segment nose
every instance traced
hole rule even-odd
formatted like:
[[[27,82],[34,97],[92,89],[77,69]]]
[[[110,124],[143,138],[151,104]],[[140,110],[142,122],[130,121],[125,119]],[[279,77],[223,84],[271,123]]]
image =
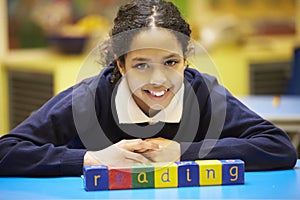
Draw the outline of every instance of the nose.
[[[158,85],[159,86],[164,84],[167,80],[167,79],[166,75],[161,66],[157,66],[153,67],[153,68],[152,72],[150,76],[150,84],[154,85]]]

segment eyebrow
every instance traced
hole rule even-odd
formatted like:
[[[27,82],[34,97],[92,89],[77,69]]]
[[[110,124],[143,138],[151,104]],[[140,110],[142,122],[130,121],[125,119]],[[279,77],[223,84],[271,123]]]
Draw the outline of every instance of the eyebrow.
[[[163,58],[164,60],[169,59],[175,57],[182,57],[179,55],[174,53],[172,54],[171,54]]]
[[[142,62],[146,62],[151,60],[151,59],[140,57],[136,57],[132,59],[133,61]],[[171,54],[165,57],[163,57],[163,60],[169,59],[175,57],[179,57],[179,55],[174,53],[172,54]]]
[[[138,57],[134,58],[131,60],[141,62],[150,61],[150,59],[145,58],[141,57]]]

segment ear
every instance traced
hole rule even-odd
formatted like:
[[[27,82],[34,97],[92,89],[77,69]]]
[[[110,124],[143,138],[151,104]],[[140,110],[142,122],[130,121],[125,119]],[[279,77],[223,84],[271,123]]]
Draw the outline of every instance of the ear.
[[[125,68],[121,63],[119,59],[115,53],[114,58],[116,60],[117,66],[122,76],[124,76],[125,72]]]
[[[185,58],[184,60],[184,68],[186,69],[188,66],[188,62]]]

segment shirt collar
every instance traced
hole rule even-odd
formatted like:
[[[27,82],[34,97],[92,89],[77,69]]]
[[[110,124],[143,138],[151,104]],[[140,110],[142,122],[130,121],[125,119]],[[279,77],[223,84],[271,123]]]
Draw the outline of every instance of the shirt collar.
[[[183,100],[184,88],[183,83],[179,90],[175,95],[168,106],[152,117],[148,117],[138,106],[133,99],[129,88],[127,82],[123,78],[118,86],[115,100],[116,108],[117,113],[120,125],[121,124],[142,123],[146,122],[150,124],[154,124],[160,121],[168,123],[179,123],[181,119],[183,107]]]

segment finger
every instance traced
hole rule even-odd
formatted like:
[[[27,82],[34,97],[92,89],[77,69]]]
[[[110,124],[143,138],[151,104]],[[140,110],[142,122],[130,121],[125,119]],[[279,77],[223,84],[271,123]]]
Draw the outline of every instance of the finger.
[[[167,139],[165,139],[160,137],[158,138],[151,138],[144,140],[148,142],[149,142],[163,146],[167,146],[168,145],[172,142],[174,141]]]
[[[152,161],[142,155],[137,153],[131,152],[126,152],[124,156],[125,156],[126,159],[129,159],[134,161],[138,163],[145,163],[150,162]]]
[[[137,138],[139,139],[124,139],[119,142],[119,144],[130,143],[142,142],[144,140]]]
[[[143,152],[149,150],[155,150],[159,149],[159,145],[157,144],[152,143],[143,141],[142,140],[138,140],[138,141],[128,143],[124,143],[120,145],[119,146],[119,147],[131,152],[138,151]]]

